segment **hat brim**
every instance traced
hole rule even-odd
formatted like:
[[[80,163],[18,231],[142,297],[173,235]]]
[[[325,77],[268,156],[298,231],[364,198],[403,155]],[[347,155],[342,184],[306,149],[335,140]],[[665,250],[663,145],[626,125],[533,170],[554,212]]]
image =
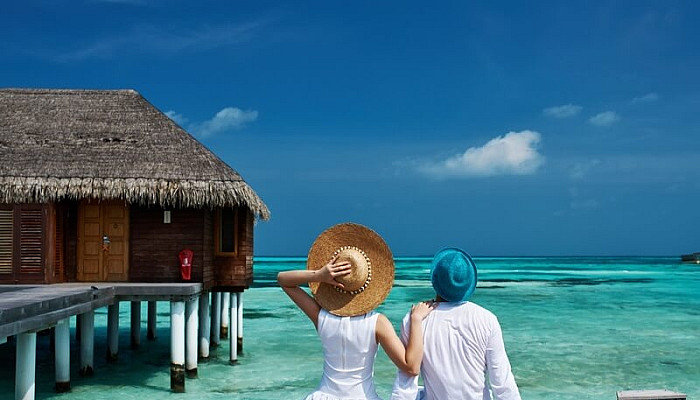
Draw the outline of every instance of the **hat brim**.
[[[331,313],[340,316],[352,316],[364,314],[374,309],[382,303],[388,295],[393,285],[395,267],[392,253],[385,241],[376,232],[362,225],[351,223],[344,223],[333,226],[319,235],[312,245],[307,258],[307,270],[318,270],[331,261],[336,251],[343,246],[353,246],[363,250],[372,263],[372,280],[365,290],[357,294],[339,292],[334,286],[325,283],[313,282],[308,283],[311,291],[319,305]]]

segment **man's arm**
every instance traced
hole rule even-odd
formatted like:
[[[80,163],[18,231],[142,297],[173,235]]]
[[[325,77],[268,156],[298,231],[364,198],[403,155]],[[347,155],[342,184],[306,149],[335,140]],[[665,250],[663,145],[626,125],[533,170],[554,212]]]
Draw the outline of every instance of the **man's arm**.
[[[511,366],[508,359],[503,341],[501,328],[498,320],[494,318],[491,335],[487,346],[486,357],[488,376],[489,382],[494,399],[501,400],[521,400],[519,392],[513,375],[511,371]]]
[[[416,400],[418,393],[418,376],[410,375],[398,369],[392,391],[391,400]],[[410,330],[410,311],[403,320],[400,337],[404,347],[408,342],[408,337]]]

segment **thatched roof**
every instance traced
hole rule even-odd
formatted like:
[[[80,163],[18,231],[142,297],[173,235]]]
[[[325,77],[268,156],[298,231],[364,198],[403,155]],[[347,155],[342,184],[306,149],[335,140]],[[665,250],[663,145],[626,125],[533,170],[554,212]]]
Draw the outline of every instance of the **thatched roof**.
[[[173,207],[217,207],[246,206],[263,219],[269,218],[268,208],[240,175],[134,90],[113,90],[0,89],[0,203],[50,202],[65,199],[97,198],[102,199],[123,199],[133,204]]]

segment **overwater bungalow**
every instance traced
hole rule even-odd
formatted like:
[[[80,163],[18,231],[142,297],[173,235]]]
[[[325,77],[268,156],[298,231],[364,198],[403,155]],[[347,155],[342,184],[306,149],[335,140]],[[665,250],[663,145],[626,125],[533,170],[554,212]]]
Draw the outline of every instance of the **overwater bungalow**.
[[[692,263],[700,264],[700,252],[694,252],[696,253],[685,254],[681,256],[681,261],[685,262]]]
[[[270,217],[267,207],[238,173],[134,90],[84,90],[0,89],[0,266],[0,283],[112,282],[182,282],[179,253],[187,248],[193,252],[190,281],[202,283],[205,288],[226,288],[237,291],[246,289],[252,281],[254,219]]]
[[[12,337],[16,339],[16,400],[34,398],[36,331],[51,328],[55,330],[56,388],[59,392],[70,388],[70,361],[69,318],[77,316],[75,333],[80,335],[80,373],[92,374],[94,309],[108,306],[107,359],[115,362],[119,340],[119,302],[131,302],[131,344],[139,347],[141,299],[148,301],[148,338],[155,338],[156,301],[170,301],[171,349],[171,388],[178,393],[184,391],[184,376],[196,377],[198,358],[208,358],[210,338],[216,347],[221,334],[230,339],[230,360],[235,363],[242,340],[242,293],[253,281],[254,221],[269,218],[269,210],[243,177],[134,90],[0,89],[0,345]],[[224,325],[231,320],[231,330],[227,332]]]

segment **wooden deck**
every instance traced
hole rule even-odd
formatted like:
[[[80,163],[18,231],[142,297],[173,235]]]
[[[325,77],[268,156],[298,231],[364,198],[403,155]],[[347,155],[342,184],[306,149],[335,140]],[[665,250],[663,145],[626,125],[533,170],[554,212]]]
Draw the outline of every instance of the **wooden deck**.
[[[112,304],[116,301],[168,301],[175,300],[186,301],[200,294],[202,290],[202,283],[169,283],[165,284],[145,283],[88,283],[83,282],[49,285],[0,285],[0,339],[23,332],[44,329],[63,319]]]
[[[617,392],[617,399],[620,400],[684,400],[688,397],[685,394],[671,391],[664,389],[659,390],[642,390],[620,391]]]

